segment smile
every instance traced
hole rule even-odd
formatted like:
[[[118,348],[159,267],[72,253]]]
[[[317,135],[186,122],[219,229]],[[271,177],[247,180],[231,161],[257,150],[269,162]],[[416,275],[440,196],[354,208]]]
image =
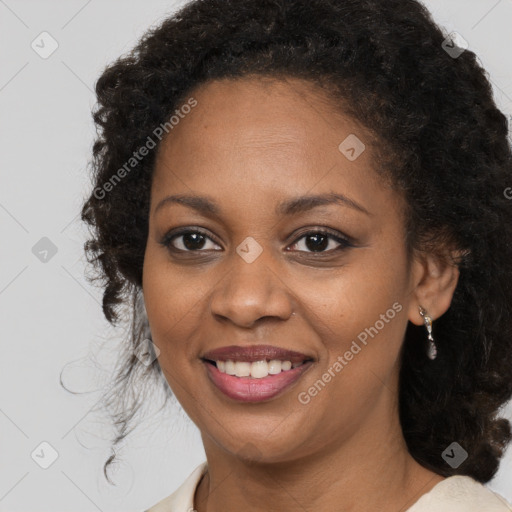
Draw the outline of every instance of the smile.
[[[253,362],[239,361],[235,361],[229,360],[225,361],[219,360],[215,362],[217,369],[222,373],[238,377],[250,377],[256,379],[260,379],[268,376],[269,375],[275,375],[279,374],[283,371],[288,371],[292,368],[294,368],[304,364],[304,361],[291,363],[293,362],[287,360],[283,361],[276,359],[274,359],[269,361],[263,360]]]
[[[269,373],[265,376],[257,377],[251,375],[243,376],[231,375],[226,372],[226,365],[229,371],[233,367],[239,369],[239,373],[247,373],[247,367],[251,366],[255,364],[255,373],[267,371],[263,364],[277,372],[278,366],[274,361],[262,361],[250,363],[226,361],[223,372],[218,368],[215,362],[204,360],[210,382],[227,397],[242,402],[259,402],[269,400],[281,394],[299,380],[304,373],[312,366],[313,361],[309,360],[302,363],[295,363],[296,367],[291,367],[292,363],[288,361],[279,361],[279,373]]]

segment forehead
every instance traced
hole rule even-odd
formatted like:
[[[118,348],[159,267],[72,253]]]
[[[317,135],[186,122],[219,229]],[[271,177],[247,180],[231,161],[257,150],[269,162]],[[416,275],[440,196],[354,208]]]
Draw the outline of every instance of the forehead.
[[[300,79],[274,80],[258,77],[213,81],[199,86],[185,98],[184,103],[192,98],[198,103],[190,112],[182,117],[160,144],[154,173],[152,194],[155,200],[165,192],[192,193],[211,195],[212,191],[220,196],[260,200],[259,193],[266,198],[311,192],[320,193],[343,193],[347,190],[360,197],[368,194],[368,188],[380,189],[384,186],[374,167],[373,146],[375,140],[370,131],[353,119],[344,115],[331,98],[315,85]],[[347,139],[360,152],[356,159],[349,159],[340,147]]]
[[[216,80],[201,85],[191,92],[198,104],[190,117],[204,129],[210,129],[210,137],[221,136],[223,130],[230,129],[248,144],[256,147],[260,144],[282,146],[306,138],[317,143],[323,138],[314,136],[314,132],[340,130],[340,123],[351,126],[361,132],[367,131],[354,120],[347,117],[342,111],[342,100],[334,100],[325,90],[306,80],[288,77],[284,79],[271,79],[267,77],[243,77],[245,78]],[[182,127],[185,131],[189,123],[183,122]]]

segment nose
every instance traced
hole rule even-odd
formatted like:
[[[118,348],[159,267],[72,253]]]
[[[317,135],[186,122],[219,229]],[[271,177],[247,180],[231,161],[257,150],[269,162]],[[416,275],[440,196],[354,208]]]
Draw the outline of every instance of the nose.
[[[272,265],[270,259],[265,253],[269,254],[269,251],[264,251],[258,258],[250,263],[246,261],[235,252],[228,263],[229,270],[213,290],[210,305],[212,314],[220,320],[228,320],[239,327],[250,328],[263,318],[270,319],[286,320],[292,316],[294,308],[293,294],[278,271],[276,265]]]

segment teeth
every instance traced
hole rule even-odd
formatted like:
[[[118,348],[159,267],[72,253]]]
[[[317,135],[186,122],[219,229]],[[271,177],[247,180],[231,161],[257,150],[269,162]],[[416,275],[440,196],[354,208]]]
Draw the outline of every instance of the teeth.
[[[268,362],[269,373],[273,375],[274,374],[278,374],[280,373],[282,368],[281,361],[279,360],[272,360]]]
[[[215,361],[218,369],[221,373],[225,373],[229,375],[234,375],[238,377],[250,377],[258,379],[266,377],[269,375],[275,375],[299,366],[303,364],[303,362],[293,363],[292,365],[291,361],[271,360],[269,361],[263,360],[252,362],[246,362],[229,360],[227,361]]]
[[[268,376],[269,372],[269,366],[267,362],[262,360],[263,361],[258,361],[250,363],[250,376],[254,378],[262,378]]]
[[[229,360],[225,362],[225,373],[229,375],[235,375],[235,365],[233,361]]]
[[[235,375],[238,377],[247,377],[251,375],[251,363],[247,362],[236,362],[234,363],[235,371]]]

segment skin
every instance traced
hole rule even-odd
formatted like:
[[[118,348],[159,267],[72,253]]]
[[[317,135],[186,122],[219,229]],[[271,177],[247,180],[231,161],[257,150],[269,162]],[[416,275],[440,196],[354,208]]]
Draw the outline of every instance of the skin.
[[[320,89],[302,80],[271,81],[253,77],[209,82],[192,91],[198,105],[175,126],[159,147],[152,185],[148,237],[143,270],[143,291],[154,343],[160,350],[159,361],[169,385],[201,433],[209,468],[197,489],[194,504],[198,512],[325,510],[398,512],[404,511],[444,478],[420,466],[408,453],[398,419],[399,355],[408,321],[421,326],[420,304],[436,319],[448,309],[458,278],[458,270],[430,254],[414,254],[412,261],[407,258],[404,229],[404,200],[377,172],[371,135],[364,127],[337,111]],[[261,343],[275,345],[311,355],[316,360],[309,370],[283,394],[262,403],[241,403],[227,398],[211,384],[200,355],[211,349],[233,344],[248,345]],[[358,334],[374,324],[397,302],[403,307],[308,404],[299,403],[298,394],[309,389],[348,350]],[[308,194],[341,193],[367,210],[367,214],[346,204],[335,203],[286,216],[275,214],[279,202]],[[167,202],[157,210],[158,203],[171,194],[207,196],[219,203],[219,216],[200,213],[185,205]],[[354,244],[346,248],[330,237],[317,252],[305,233],[327,227]],[[201,244],[179,235],[167,248],[161,243],[166,233],[179,227],[200,228],[208,235]],[[350,133],[366,143],[366,150],[351,162],[337,148]],[[263,252],[249,264],[235,250],[248,237],[254,238]]]

